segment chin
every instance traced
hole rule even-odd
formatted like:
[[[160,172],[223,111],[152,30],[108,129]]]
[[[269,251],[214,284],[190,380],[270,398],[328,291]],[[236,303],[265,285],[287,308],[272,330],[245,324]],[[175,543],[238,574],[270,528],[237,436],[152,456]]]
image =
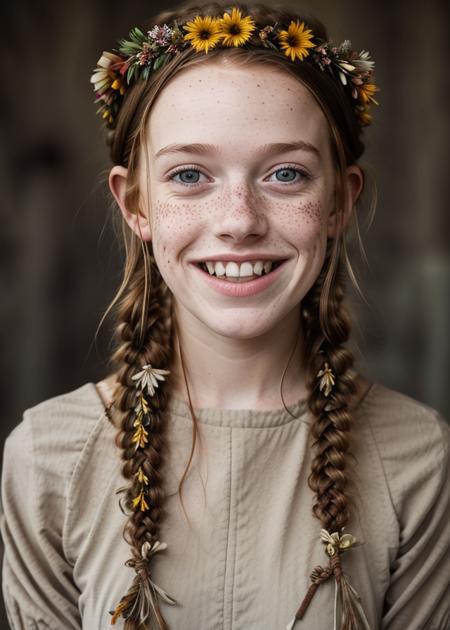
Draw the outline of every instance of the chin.
[[[219,322],[216,320],[212,321],[200,320],[201,324],[215,334],[232,339],[250,339],[262,336],[278,326],[279,320],[265,317],[261,317],[258,321],[248,313],[244,316],[234,315],[230,310],[228,313],[225,311]]]

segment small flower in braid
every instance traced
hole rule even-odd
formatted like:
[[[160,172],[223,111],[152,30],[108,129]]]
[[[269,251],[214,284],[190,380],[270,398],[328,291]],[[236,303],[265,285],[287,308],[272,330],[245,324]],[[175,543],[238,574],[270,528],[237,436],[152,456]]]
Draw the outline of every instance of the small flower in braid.
[[[350,429],[349,398],[356,390],[350,370],[353,364],[353,355],[344,345],[349,336],[349,321],[342,303],[344,296],[341,258],[338,251],[336,257],[330,261],[332,251],[328,251],[325,262],[317,280],[303,301],[303,315],[306,321],[307,336],[306,353],[310,367],[309,373],[310,407],[315,417],[312,432],[317,453],[313,461],[309,483],[316,496],[313,513],[322,523],[320,537],[329,560],[328,567],[316,566],[310,574],[311,583],[296,613],[285,629],[293,630],[297,621],[303,618],[320,584],[334,576],[336,591],[334,613],[334,628],[341,630],[370,630],[359,596],[346,577],[341,566],[341,554],[359,544],[355,537],[343,532],[348,519],[345,467],[348,442],[346,435]],[[323,300],[324,286],[328,286],[329,293]]]
[[[141,557],[128,560],[125,564],[135,569],[139,582],[137,596],[132,607],[127,597],[122,599],[111,613],[111,625],[115,625],[117,619],[120,615],[126,619],[133,616],[137,607],[139,609],[138,620],[140,624],[144,624],[156,609],[154,599],[157,593],[165,603],[172,605],[177,604],[176,600],[151,580],[150,576],[149,563],[154,554],[167,548],[167,543],[156,540],[152,543],[146,541],[142,544],[140,552]],[[150,425],[151,405],[157,406],[157,401],[152,399],[158,387],[158,381],[163,381],[171,371],[153,368],[151,364],[145,364],[132,378],[138,391],[136,395],[138,402],[134,410],[136,415],[133,425],[135,429],[132,439],[136,450],[145,449],[149,441],[148,432],[145,427]],[[137,495],[132,500],[133,507],[138,509],[142,512],[148,511],[151,500],[148,493],[149,487],[149,479],[140,465],[134,476],[139,487]]]
[[[136,444],[136,450],[139,448],[144,449],[148,441],[148,432],[145,427],[150,424],[150,407],[149,403],[146,399],[144,392],[146,388],[149,395],[153,396],[158,385],[158,380],[165,380],[163,376],[171,373],[167,370],[152,368],[151,364],[143,365],[143,369],[131,377],[136,383],[136,387],[141,389],[137,393],[138,403],[135,409],[136,414],[136,418],[133,424],[136,428],[131,441]],[[133,500],[133,507],[140,505],[141,512],[149,509],[145,496],[148,484],[148,478],[140,465],[135,477],[141,485],[139,493]]]
[[[317,377],[321,378],[319,387],[320,391],[323,391],[325,396],[328,397],[332,389],[335,384],[335,377],[327,361],[324,362],[324,368],[317,373]]]

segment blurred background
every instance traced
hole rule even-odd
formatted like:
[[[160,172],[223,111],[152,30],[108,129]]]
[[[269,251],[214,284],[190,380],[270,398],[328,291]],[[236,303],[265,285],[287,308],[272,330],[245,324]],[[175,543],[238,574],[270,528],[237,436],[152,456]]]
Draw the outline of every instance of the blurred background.
[[[176,3],[107,0],[68,0],[63,2],[21,0],[2,4],[0,131],[1,230],[0,235],[1,311],[1,442],[20,420],[24,410],[44,400],[106,376],[105,362],[109,352],[111,325],[105,323],[95,343],[94,335],[101,317],[119,285],[122,263],[111,225],[110,197],[103,178],[110,166],[89,78],[102,50],[111,50],[133,25],[140,25],[151,15]],[[361,162],[377,182],[378,202],[374,223],[363,239],[371,269],[365,267],[354,244],[349,247],[367,305],[352,290],[348,296],[355,320],[354,343],[360,371],[367,377],[427,403],[449,419],[448,352],[449,292],[449,186],[448,165],[449,39],[447,34],[449,3],[441,1],[308,0],[301,3],[290,0],[285,5],[313,13],[327,25],[330,37],[337,43],[350,38],[354,48],[369,50],[376,63],[379,107],[374,107],[374,124],[366,130],[366,152]],[[6,618],[0,616],[0,627],[7,628]],[[362,223],[368,210],[361,207]]]

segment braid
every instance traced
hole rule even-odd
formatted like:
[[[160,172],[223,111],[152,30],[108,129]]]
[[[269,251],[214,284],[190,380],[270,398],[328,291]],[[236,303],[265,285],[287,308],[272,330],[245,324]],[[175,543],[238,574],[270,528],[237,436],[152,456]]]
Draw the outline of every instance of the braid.
[[[147,363],[160,368],[169,368],[172,358],[172,322],[170,293],[155,264],[151,270],[155,276],[150,290],[147,310],[146,265],[136,265],[128,290],[117,309],[119,345],[111,360],[117,365],[118,384],[114,393],[114,403],[121,419],[119,432],[116,437],[116,445],[122,449],[122,475],[131,482],[128,488],[122,488],[117,492],[126,492],[124,499],[125,509],[131,513],[124,529],[124,538],[132,549],[132,557],[126,564],[136,569],[136,575],[128,591],[123,597],[113,613],[112,625],[120,614],[126,618],[125,630],[152,630],[156,627],[164,630],[168,627],[162,616],[157,598],[149,592],[148,559],[141,549],[154,545],[157,540],[163,513],[164,494],[161,485],[160,469],[163,459],[164,437],[164,412],[168,399],[168,383],[163,381],[152,397],[148,416],[149,422],[147,428],[151,438],[141,449],[131,440],[136,430],[135,422],[136,388],[130,377]],[[140,489],[136,478],[141,469],[149,481],[144,504],[133,505],[133,500]],[[140,326],[142,313],[146,315],[145,326]],[[156,618],[157,627],[150,622]],[[143,597],[142,588],[147,589]]]
[[[340,610],[338,630],[356,630],[361,627],[369,627],[356,590],[349,585],[341,566],[341,553],[358,542],[351,534],[344,534],[343,530],[349,520],[347,488],[347,469],[350,423],[350,405],[357,390],[351,368],[354,362],[353,354],[343,345],[348,341],[350,330],[350,319],[343,304],[344,292],[344,274],[342,258],[343,246],[341,241],[335,241],[332,257],[328,246],[325,262],[315,283],[302,302],[302,311],[305,322],[305,353],[307,369],[307,386],[310,393],[307,403],[315,419],[311,428],[315,451],[307,483],[315,494],[313,514],[322,524],[321,539],[326,545],[326,551],[329,557],[329,567],[316,566],[310,575],[311,584],[288,628],[293,628],[296,619],[302,619],[319,585],[333,575],[336,581],[335,624]],[[331,391],[324,390],[318,383],[318,378],[323,372],[324,366],[330,369],[333,376]]]
[[[329,532],[340,532],[347,523],[348,517],[346,487],[346,455],[348,448],[347,435],[350,429],[350,418],[349,407],[350,399],[357,391],[351,371],[354,361],[352,353],[344,345],[349,337],[350,326],[348,315],[343,305],[344,292],[343,265],[340,255],[334,270],[331,264],[327,266],[328,256],[319,277],[303,302],[306,311],[307,333],[305,348],[308,370],[309,406],[315,420],[311,429],[316,453],[311,466],[311,471],[308,481],[316,496],[312,512]],[[319,389],[317,375],[326,361],[335,376],[335,383],[329,396],[325,398]],[[324,298],[324,286],[329,286],[329,295]]]

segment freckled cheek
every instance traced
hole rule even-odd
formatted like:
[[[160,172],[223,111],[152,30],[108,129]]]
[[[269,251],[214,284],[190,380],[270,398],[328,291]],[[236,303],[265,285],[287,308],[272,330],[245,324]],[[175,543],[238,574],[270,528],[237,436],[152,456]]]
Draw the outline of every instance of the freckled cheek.
[[[186,203],[159,202],[152,205],[151,218],[151,225],[153,252],[159,265],[164,266],[170,263],[174,258],[192,238],[198,228],[198,224],[194,219],[195,214],[190,204]]]
[[[302,244],[306,245],[317,241],[323,232],[326,224],[322,201],[313,201],[303,200],[301,202],[278,204],[277,209],[277,214],[279,227],[285,234],[289,234],[292,239],[296,241],[300,240]]]

